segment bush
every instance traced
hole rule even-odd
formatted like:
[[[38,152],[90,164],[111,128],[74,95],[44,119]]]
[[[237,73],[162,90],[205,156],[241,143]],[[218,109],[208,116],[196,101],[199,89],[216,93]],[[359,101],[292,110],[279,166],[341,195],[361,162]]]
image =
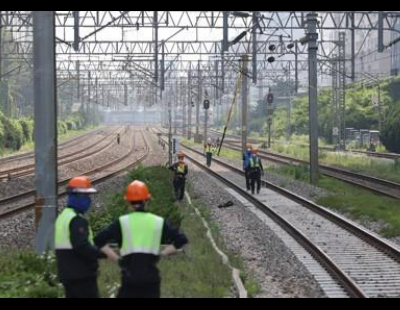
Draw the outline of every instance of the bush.
[[[18,120],[15,120],[7,118],[3,115],[0,115],[0,124],[1,122],[4,130],[2,142],[2,146],[9,149],[18,151],[22,147],[25,140],[24,137],[24,132],[22,127]]]
[[[66,120],[66,124],[69,131],[78,129],[76,128],[76,124],[71,120],[67,121]]]
[[[389,151],[396,153],[400,153],[400,103],[394,104],[390,111],[388,115],[382,131],[381,138],[382,142]]]
[[[85,126],[85,121],[83,116],[80,115],[82,114],[76,113],[67,118],[64,123],[67,127],[67,130],[79,130],[84,128]]]
[[[30,119],[26,118],[22,119],[20,119],[19,122],[23,130],[24,140],[24,142],[28,142],[33,140],[34,130],[34,121]]]
[[[53,255],[40,257],[32,253],[26,252],[19,253],[2,253],[0,260],[0,270],[2,270],[2,275],[0,279],[0,298],[57,298],[62,297],[63,293],[61,288],[57,281],[55,260]]]
[[[68,128],[66,123],[63,121],[59,121],[58,124],[58,133],[59,135],[63,135],[67,133],[68,132]]]
[[[0,111],[0,150],[7,149],[14,151],[19,151],[26,142],[30,142],[34,140],[34,121],[29,118],[15,119],[7,118]],[[84,119],[82,115],[77,113],[69,117],[64,121],[59,121],[57,125],[59,135],[63,135],[68,133],[68,131],[75,130],[79,130],[85,128],[85,123]]]

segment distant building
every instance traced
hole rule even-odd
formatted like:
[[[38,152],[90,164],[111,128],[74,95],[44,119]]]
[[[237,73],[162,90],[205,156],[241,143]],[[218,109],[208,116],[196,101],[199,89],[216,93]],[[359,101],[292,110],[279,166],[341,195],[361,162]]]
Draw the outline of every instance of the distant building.
[[[365,74],[371,74],[375,76],[383,76],[400,75],[400,43],[386,50],[382,53],[378,53],[378,31],[361,31],[357,30],[355,39],[356,45],[356,55],[355,60],[356,80],[363,79]],[[351,51],[351,36],[350,31],[346,31],[346,54],[348,59],[350,59]],[[398,33],[386,31],[384,41],[387,44],[399,37]],[[327,33],[329,40],[337,40],[339,31],[331,31]],[[347,69],[349,74],[351,66],[349,62]],[[398,28],[400,31],[400,22]]]
[[[394,76],[400,75],[400,43],[398,43],[394,45],[391,50],[391,66],[392,72],[390,73]],[[400,34],[398,33],[394,33],[393,31],[392,38],[392,42],[400,37]],[[400,32],[400,21],[398,21],[396,27]]]

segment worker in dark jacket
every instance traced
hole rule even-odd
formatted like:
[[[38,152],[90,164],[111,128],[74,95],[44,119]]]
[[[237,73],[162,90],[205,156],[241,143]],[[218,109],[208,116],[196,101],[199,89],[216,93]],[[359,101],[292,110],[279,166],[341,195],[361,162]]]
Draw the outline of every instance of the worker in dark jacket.
[[[97,192],[92,186],[90,179],[86,177],[78,177],[73,179],[69,182],[68,193],[68,205],[59,216],[56,222],[55,233],[55,245],[59,279],[65,289],[66,298],[99,298],[97,282],[98,270],[98,259],[109,258],[117,262],[119,258],[110,248],[105,247],[101,250],[94,246],[93,237],[88,221],[84,217],[85,213],[90,209],[91,203],[90,195]]]
[[[183,201],[185,194],[186,182],[186,178],[188,174],[188,166],[185,162],[185,154],[179,152],[178,157],[178,162],[171,166],[170,170],[174,172],[173,185],[175,192],[176,200],[179,201]]]
[[[264,170],[261,159],[258,155],[258,150],[254,147],[252,151],[252,155],[249,160],[250,164],[250,185],[252,194],[254,195],[256,190],[256,184],[257,186],[257,194],[260,194],[261,190],[261,185],[262,181],[261,180],[264,173]]]
[[[206,161],[207,167],[211,168],[213,156],[214,150],[212,140],[213,139],[209,138],[206,145],[205,144]]]
[[[250,176],[251,169],[250,164],[250,159],[252,155],[252,147],[250,146],[248,146],[247,150],[243,157],[243,169],[245,173],[246,185],[247,191],[251,191]]]
[[[129,205],[131,213],[121,218],[99,234],[95,239],[95,244],[100,248],[111,242],[119,244],[122,258],[120,263],[122,271],[122,284],[118,296],[120,298],[160,298],[161,277],[157,265],[161,256],[167,256],[175,254],[184,246],[188,243],[186,236],[180,232],[161,217],[146,212],[146,205],[151,198],[149,191],[146,185],[139,181],[135,181],[128,186],[125,198]],[[163,251],[160,245],[166,245],[169,244]]]

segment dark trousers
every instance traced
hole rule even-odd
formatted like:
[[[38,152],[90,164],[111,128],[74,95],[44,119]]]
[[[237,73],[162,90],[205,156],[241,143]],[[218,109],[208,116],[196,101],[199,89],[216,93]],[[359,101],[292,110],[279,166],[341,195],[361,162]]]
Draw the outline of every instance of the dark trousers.
[[[261,180],[262,174],[261,170],[257,169],[258,170],[253,170],[251,173],[251,182],[250,180],[252,194],[255,194],[256,187],[257,185],[257,193],[260,193],[261,189]]]
[[[120,289],[118,296],[119,299],[159,299],[161,296],[160,282],[156,284],[136,285],[125,284],[124,283]]]
[[[207,166],[210,167],[211,167],[212,163],[213,153],[211,152],[207,152],[206,154],[207,162]]]
[[[246,168],[245,170],[246,186],[247,190],[250,191],[251,189],[251,170],[250,168]]]
[[[186,180],[185,178],[180,178],[180,177],[175,179],[173,184],[175,192],[175,196],[176,200],[181,201],[184,199],[185,194]]]
[[[91,278],[89,279],[63,281],[62,283],[64,287],[65,291],[65,295],[67,299],[95,299],[99,298],[99,292],[96,278]]]

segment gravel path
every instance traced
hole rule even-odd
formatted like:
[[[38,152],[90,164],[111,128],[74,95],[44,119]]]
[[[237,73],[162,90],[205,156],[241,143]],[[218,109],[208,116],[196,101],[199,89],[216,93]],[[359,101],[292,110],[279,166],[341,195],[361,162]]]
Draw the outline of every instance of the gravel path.
[[[322,198],[331,196],[333,194],[327,190],[317,187],[311,185],[307,183],[295,180],[286,176],[280,175],[276,173],[270,172],[266,172],[266,179],[267,181],[284,188],[310,200],[316,202]],[[337,210],[333,209],[331,210],[342,215],[358,224],[379,235],[384,238],[380,232],[386,228],[387,228],[387,224],[382,222],[372,221],[368,218],[364,218],[354,219],[354,217],[347,213],[341,212]],[[242,163],[240,160],[230,159],[224,158],[224,161],[241,168]],[[393,238],[385,238],[388,241],[400,247],[400,236]]]
[[[253,214],[247,210],[241,203],[224,190],[223,185],[195,167],[191,167],[190,181],[194,185],[196,197],[204,205],[210,207],[212,221],[216,223],[228,249],[243,258],[246,266],[251,273],[261,285],[260,298],[316,298],[324,296],[317,283],[305,268],[287,248],[278,237]],[[229,201],[234,202],[234,207],[219,210],[218,206]]]

